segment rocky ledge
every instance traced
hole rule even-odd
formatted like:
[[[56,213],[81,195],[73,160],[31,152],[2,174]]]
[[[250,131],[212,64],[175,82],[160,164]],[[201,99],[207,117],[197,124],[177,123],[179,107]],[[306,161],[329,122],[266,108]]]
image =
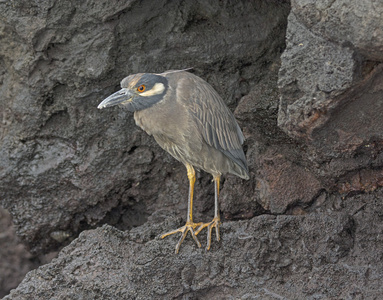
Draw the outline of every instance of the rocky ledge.
[[[0,203],[3,208],[0,232],[0,296],[8,294],[5,299],[377,299],[382,295],[382,276],[383,98],[383,4],[379,1],[319,1],[303,0],[283,1],[186,1],[152,0],[64,2],[56,0],[40,1],[0,1]],[[147,135],[135,125],[131,114],[117,108],[103,111],[96,109],[100,101],[118,89],[120,80],[129,74],[141,72],[158,72],[189,67],[214,87],[233,111],[246,137],[244,147],[250,170],[250,181],[226,175],[221,188],[222,241],[214,243],[210,252],[200,249],[188,237],[177,256],[173,252],[177,237],[160,238],[160,234],[182,224],[186,215],[187,180],[185,168],[166,153]],[[199,172],[196,184],[195,220],[209,221],[213,214],[213,187],[210,176]],[[41,255],[58,252],[58,257],[51,261]],[[21,249],[21,242],[28,247],[29,253]],[[12,216],[14,229],[5,210]],[[20,279],[30,270],[23,281],[16,287]]]

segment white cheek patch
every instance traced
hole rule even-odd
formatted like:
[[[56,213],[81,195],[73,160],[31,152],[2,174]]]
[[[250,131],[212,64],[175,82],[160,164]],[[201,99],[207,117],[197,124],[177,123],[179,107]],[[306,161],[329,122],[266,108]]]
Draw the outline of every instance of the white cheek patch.
[[[144,92],[139,94],[141,96],[147,97],[156,95],[161,94],[162,94],[165,89],[165,88],[164,84],[160,83],[156,83],[153,87],[153,88]]]

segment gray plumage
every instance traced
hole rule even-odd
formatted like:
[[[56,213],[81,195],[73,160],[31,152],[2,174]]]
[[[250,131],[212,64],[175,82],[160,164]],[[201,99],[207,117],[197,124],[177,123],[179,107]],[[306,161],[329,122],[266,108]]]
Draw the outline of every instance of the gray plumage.
[[[217,182],[216,188],[216,212],[218,208],[219,179],[222,174],[230,173],[249,180],[249,174],[246,159],[242,147],[244,140],[242,132],[233,115],[217,92],[204,80],[188,72],[182,71],[168,71],[161,74],[154,74],[148,73],[131,75],[122,80],[121,85],[122,89],[106,99],[97,107],[101,108],[116,105],[134,112],[134,117],[136,124],[149,134],[153,136],[159,145],[187,167],[191,190],[194,186],[192,166],[210,173]],[[192,190],[190,195],[189,191],[189,203],[192,207]],[[191,232],[197,243],[197,238],[193,235],[195,226],[192,226]],[[218,227],[216,223],[217,237],[219,238]],[[219,221],[219,215],[214,217]],[[187,232],[183,232],[183,239]],[[199,234],[200,228],[195,234]]]

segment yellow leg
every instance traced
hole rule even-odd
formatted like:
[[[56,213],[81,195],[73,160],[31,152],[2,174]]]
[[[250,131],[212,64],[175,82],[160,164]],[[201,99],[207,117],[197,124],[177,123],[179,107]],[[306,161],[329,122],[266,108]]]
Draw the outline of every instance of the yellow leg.
[[[195,177],[195,171],[192,165],[188,164],[186,165],[189,182],[189,194],[188,205],[187,220],[186,224],[182,227],[164,234],[161,237],[163,238],[169,235],[174,234],[181,231],[181,236],[177,244],[175,249],[175,253],[179,253],[180,246],[184,240],[188,232],[190,232],[193,238],[199,247],[201,247],[201,244],[198,239],[194,230],[198,226],[202,226],[202,223],[194,223],[192,214],[193,206],[193,202],[194,186],[196,178]]]
[[[204,223],[200,225],[200,227],[196,230],[195,235],[198,235],[200,231],[206,227],[207,227],[207,245],[206,249],[209,250],[211,246],[212,229],[215,227],[217,241],[220,241],[219,226],[221,224],[220,220],[219,207],[218,201],[219,195],[220,180],[220,176],[214,176],[213,182],[214,181],[215,183],[215,212],[214,217],[212,221],[208,223]]]

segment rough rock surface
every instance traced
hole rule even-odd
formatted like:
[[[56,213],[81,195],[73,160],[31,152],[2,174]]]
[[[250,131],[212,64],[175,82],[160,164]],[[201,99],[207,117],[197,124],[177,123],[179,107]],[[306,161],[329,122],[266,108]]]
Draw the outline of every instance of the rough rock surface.
[[[383,168],[383,123],[381,119],[383,112],[383,7],[382,1],[368,1],[352,2],[344,0],[323,1],[297,0],[292,2],[292,8],[288,19],[286,51],[282,55],[282,63],[279,75],[279,84],[281,92],[281,99],[278,114],[278,125],[286,132],[309,147],[306,151],[310,164],[307,165],[323,183],[326,188],[346,192],[342,187],[349,185],[348,192],[356,190],[362,191],[369,190],[382,186],[382,175],[370,169]],[[352,178],[356,172],[361,177],[367,173],[365,169],[370,170],[371,175],[366,177],[371,180],[365,188],[353,185]]]
[[[23,279],[26,273],[34,269],[43,264],[50,262],[53,257],[57,256],[57,251],[54,251],[47,254],[33,255],[28,251],[26,246],[22,243],[16,235],[15,229],[13,225],[11,215],[4,209],[0,207],[0,283],[0,298],[1,298],[8,294],[11,289],[16,288]]]
[[[377,299],[382,292],[381,234],[382,230],[383,142],[381,117],[383,113],[382,19],[383,4],[379,1],[367,0],[356,3],[344,0],[326,1],[295,0],[291,3],[282,1],[99,1],[75,2],[21,0],[0,2],[0,204],[11,213],[18,236],[36,254],[57,250],[71,242],[54,261],[30,273],[8,299],[176,298],[189,299]],[[184,167],[167,154],[147,135],[135,126],[132,115],[117,108],[100,111],[95,108],[101,100],[119,88],[119,81],[128,74],[139,72],[157,72],[188,67],[213,85],[236,115],[247,139],[244,146],[250,169],[250,181],[227,175],[221,189],[222,239],[207,253],[188,238],[177,257],[173,254],[176,237],[159,240],[159,234],[183,224],[186,213],[187,180]],[[213,214],[213,187],[210,176],[199,172],[196,185],[195,220],[209,220]]]
[[[39,266],[37,262],[33,261],[32,256],[25,248],[23,244],[16,239],[14,227],[12,225],[12,219],[8,212],[2,208],[0,208],[0,283],[0,297],[4,297],[12,288],[16,288],[27,272]]]
[[[284,32],[289,5],[278,1],[268,3],[258,2],[220,3],[159,1],[154,2],[157,9],[147,9],[154,5],[152,1],[92,1],[74,5],[51,0],[36,3],[31,1],[1,2],[1,24],[2,94],[1,98],[2,124],[0,134],[0,193],[2,204],[13,216],[19,236],[37,253],[54,249],[60,245],[51,237],[63,233],[74,238],[82,230],[104,223],[113,224],[123,229],[143,224],[154,211],[166,205],[168,210],[175,210],[185,216],[187,187],[185,167],[166,154],[152,139],[135,125],[131,114],[117,108],[101,111],[97,109],[98,102],[119,88],[119,81],[130,73],[160,71],[193,67],[196,73],[209,81],[232,108],[268,70],[264,67],[277,59],[284,44]],[[211,196],[213,189],[209,176],[204,174],[198,179],[196,197]],[[213,200],[197,203],[196,212],[211,214]],[[253,212],[257,208],[251,192],[243,201]],[[240,195],[244,193],[244,188],[237,184]],[[246,11],[252,15],[244,17]]]
[[[81,233],[79,237],[61,251],[60,255],[50,263],[30,272],[17,289],[3,299],[29,299],[34,296],[40,299],[379,299],[382,294],[383,267],[382,252],[370,252],[370,248],[383,247],[382,231],[383,221],[381,217],[383,192],[363,197],[356,196],[343,200],[339,197],[330,197],[325,204],[317,204],[308,215],[263,215],[245,221],[225,222],[222,227],[222,239],[220,243],[214,242],[211,251],[197,248],[192,239],[185,241],[178,255],[173,254],[176,237],[162,240],[158,234],[171,228],[176,222],[175,218],[169,217],[166,222],[143,225],[125,233],[108,225]]]

